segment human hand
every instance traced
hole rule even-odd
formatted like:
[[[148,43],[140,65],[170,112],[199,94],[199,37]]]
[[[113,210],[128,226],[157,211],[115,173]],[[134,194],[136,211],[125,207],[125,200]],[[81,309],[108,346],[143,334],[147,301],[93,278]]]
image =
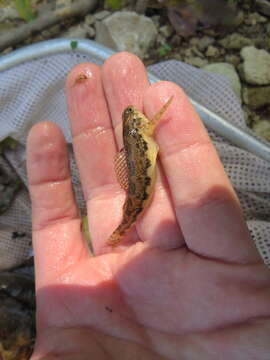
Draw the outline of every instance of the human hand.
[[[204,127],[182,90],[173,83],[165,82],[149,85],[143,65],[134,55],[121,53],[113,56],[100,68],[92,64],[81,64],[75,67],[68,76],[66,88],[74,148],[88,210],[90,230],[95,256],[90,256],[82,236],[80,215],[74,200],[64,139],[60,130],[53,123],[40,123],[33,127],[28,138],[27,162],[33,213],[33,238],[35,257],[37,302],[37,340],[32,360],[47,359],[149,359],[225,359],[235,360],[248,359],[269,360],[270,346],[270,272],[263,264],[251,240],[236,196]],[[113,167],[114,154],[121,146],[121,113],[127,105],[132,104],[151,118],[173,94],[173,101],[160,121],[155,137],[160,147],[158,176],[153,201],[122,245],[114,249],[106,248],[106,241],[121,219],[125,194],[117,183]]]

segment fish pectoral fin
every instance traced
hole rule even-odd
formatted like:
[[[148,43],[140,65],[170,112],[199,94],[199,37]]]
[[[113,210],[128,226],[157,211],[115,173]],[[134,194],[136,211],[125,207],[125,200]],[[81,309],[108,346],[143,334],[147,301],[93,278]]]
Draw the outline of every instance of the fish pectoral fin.
[[[169,99],[158,112],[159,113],[156,113],[154,117],[153,117],[151,121],[152,121],[153,125],[156,126],[164,113],[167,109],[171,103],[173,99],[174,96],[172,95]]]
[[[126,157],[126,153],[124,148],[122,148],[116,155],[114,160],[114,164],[116,176],[119,183],[122,188],[126,191],[128,190],[128,169]]]

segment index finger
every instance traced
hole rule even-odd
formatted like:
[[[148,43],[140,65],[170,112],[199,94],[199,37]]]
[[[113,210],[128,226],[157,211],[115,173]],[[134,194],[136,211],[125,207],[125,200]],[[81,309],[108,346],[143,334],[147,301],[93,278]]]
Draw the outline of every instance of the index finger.
[[[178,220],[189,249],[202,256],[238,262],[253,262],[261,259],[251,239],[244,219],[239,201],[225,172],[215,149],[199,117],[184,93],[177,85],[167,82],[161,82],[153,85],[147,91],[144,105],[147,115],[151,118],[155,113],[155,109],[160,107],[167,101],[170,96],[174,95],[173,101],[164,115],[164,120],[157,129],[156,135],[160,148],[161,161],[166,173],[172,194]]]

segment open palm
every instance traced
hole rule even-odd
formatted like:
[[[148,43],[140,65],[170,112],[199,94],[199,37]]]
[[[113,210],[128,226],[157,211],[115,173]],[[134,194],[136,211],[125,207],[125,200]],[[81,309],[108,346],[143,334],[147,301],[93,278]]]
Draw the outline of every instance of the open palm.
[[[53,123],[41,123],[32,128],[28,141],[28,171],[33,210],[33,236],[35,255],[37,298],[37,342],[32,360],[47,359],[132,359],[269,359],[270,304],[270,272],[263,264],[251,240],[242,215],[240,205],[204,127],[182,90],[174,84],[166,82],[149,85],[143,64],[134,55],[121,53],[111,57],[102,68],[90,63],[78,65],[69,75],[66,88],[74,148],[88,209],[90,230],[95,257],[90,254],[82,236],[80,215],[74,200],[69,170],[66,146],[61,132]],[[121,219],[125,194],[117,183],[113,167],[114,154],[122,147],[121,115],[124,108],[132,104],[151,118],[173,94],[173,101],[161,120],[156,132],[156,139],[160,147],[158,176],[153,201],[121,246],[111,249],[106,246],[106,241]]]

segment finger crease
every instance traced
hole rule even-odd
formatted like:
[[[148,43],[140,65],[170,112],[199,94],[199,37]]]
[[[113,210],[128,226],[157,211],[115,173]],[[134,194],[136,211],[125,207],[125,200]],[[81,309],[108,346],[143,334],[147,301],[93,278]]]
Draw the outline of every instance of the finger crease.
[[[106,183],[108,184],[96,187],[89,192],[89,196],[87,200],[100,199],[111,197],[111,195],[116,196],[117,196],[120,194],[124,193],[124,189],[123,191],[118,183]]]
[[[40,231],[49,229],[49,228],[59,224],[65,224],[70,222],[74,220],[78,221],[80,218],[77,213],[76,215],[72,215],[60,216],[54,218],[53,220],[49,219],[38,225],[34,225],[33,223],[33,231]]]
[[[38,182],[29,182],[29,186],[33,187],[44,186],[48,186],[52,184],[61,184],[66,182],[70,182],[71,184],[71,177],[69,176],[68,176],[61,178],[62,179],[56,178],[57,179],[51,178],[51,179]]]
[[[87,137],[90,135],[94,134],[94,136],[98,137],[98,136],[107,132],[107,131],[111,131],[114,129],[110,126],[107,127],[103,126],[97,126],[93,127],[88,127],[90,128],[83,130],[85,131],[80,132],[74,136],[73,137],[73,142],[80,140],[83,137]]]
[[[179,153],[183,153],[187,151],[192,151],[195,149],[207,147],[211,148],[213,145],[211,141],[210,140],[207,140],[203,141],[198,141],[187,144],[181,144],[180,142],[169,144],[171,145],[166,146],[165,150],[162,149],[162,146],[160,150],[161,156],[162,158],[166,158],[176,154]]]

